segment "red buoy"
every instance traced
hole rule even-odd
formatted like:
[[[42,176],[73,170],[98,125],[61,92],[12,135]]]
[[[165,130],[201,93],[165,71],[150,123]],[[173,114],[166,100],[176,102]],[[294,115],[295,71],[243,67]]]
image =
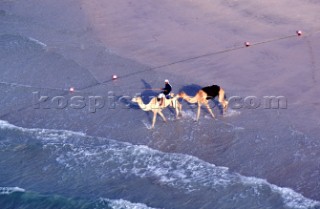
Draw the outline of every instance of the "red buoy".
[[[250,42],[246,42],[244,43],[246,47],[249,47],[251,45]]]
[[[298,36],[301,36],[302,35],[302,31],[301,30],[297,30],[296,32]]]

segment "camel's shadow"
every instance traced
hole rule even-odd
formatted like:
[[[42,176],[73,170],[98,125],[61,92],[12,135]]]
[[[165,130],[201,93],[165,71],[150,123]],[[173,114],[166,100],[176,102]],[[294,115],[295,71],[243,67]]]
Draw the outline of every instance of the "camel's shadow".
[[[149,103],[152,98],[156,97],[159,93],[160,92],[155,91],[150,84],[143,79],[141,79],[142,84],[143,82],[144,87],[144,91],[141,92],[140,95],[142,99],[145,104]]]
[[[156,96],[157,96],[158,92],[154,91],[152,88],[152,86],[143,79],[141,79],[142,83],[144,84],[143,91],[135,94],[135,95],[131,97],[127,96],[123,96],[118,99],[118,101],[119,101],[131,109],[140,109],[139,105],[135,103],[131,103],[133,102],[131,101],[133,97],[141,97],[143,101],[143,103],[148,104],[151,100],[153,98]],[[146,112],[147,114],[149,113],[147,112]]]
[[[196,95],[196,93],[204,87],[196,84],[189,84],[191,85],[186,85],[179,89],[179,92],[184,92],[188,95],[192,97]],[[209,102],[210,108],[213,109],[214,107],[218,107],[219,112],[222,116],[223,114],[223,108],[221,104],[215,99],[211,99],[212,102]],[[192,104],[185,102],[188,104],[188,108],[192,109],[196,109],[197,107],[197,105]]]
[[[183,87],[179,89],[179,92],[183,91],[184,92],[190,96],[194,96],[202,87],[202,86],[195,84],[192,84],[184,86]]]

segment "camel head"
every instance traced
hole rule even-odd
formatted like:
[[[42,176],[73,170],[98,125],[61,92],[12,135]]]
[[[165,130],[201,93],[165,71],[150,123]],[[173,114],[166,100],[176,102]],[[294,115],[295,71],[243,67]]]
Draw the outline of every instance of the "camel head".
[[[131,101],[134,102],[138,103],[142,101],[141,97],[133,97]]]

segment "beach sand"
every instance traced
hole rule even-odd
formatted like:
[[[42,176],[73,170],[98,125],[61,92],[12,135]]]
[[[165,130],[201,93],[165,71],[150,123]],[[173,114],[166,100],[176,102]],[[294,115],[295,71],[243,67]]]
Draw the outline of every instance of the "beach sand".
[[[240,1],[230,0],[204,1],[153,1],[149,0],[131,1],[127,0],[89,1],[66,0],[50,1],[5,1],[0,1],[0,48],[1,98],[0,119],[22,127],[33,128],[63,129],[82,132],[94,136],[99,136],[147,146],[166,152],[183,153],[194,156],[219,166],[224,166],[243,175],[262,178],[281,187],[289,187],[309,198],[320,200],[320,135],[319,80],[320,28],[318,24],[320,3],[313,1],[256,1],[252,0]],[[218,109],[214,109],[218,120],[212,120],[203,108],[199,123],[194,122],[195,110],[183,101],[183,119],[175,120],[173,111],[165,110],[164,114],[170,119],[166,125],[159,117],[155,129],[150,131],[151,114],[147,114],[130,102],[130,98],[139,92],[144,96],[154,96],[158,92],[144,89],[163,87],[163,79],[170,79],[175,93],[184,90],[191,94],[201,87],[213,84],[219,84],[226,90],[228,97],[237,96],[245,97],[254,96],[261,100],[261,107],[253,109],[248,108],[234,109],[230,108],[226,116],[221,116]],[[55,96],[63,95],[67,98],[77,95],[85,96],[87,103],[90,95],[106,97],[106,105],[92,114],[88,108],[78,109],[57,109],[55,103],[49,102],[35,110],[34,91],[39,91],[39,95]],[[263,96],[285,96],[288,108],[268,109],[263,106]],[[215,52],[216,54],[169,65],[174,62]],[[82,92],[72,93],[67,91],[71,86]],[[120,77],[115,81],[110,80],[113,73]],[[297,36],[295,30],[303,30],[303,36]],[[253,44],[249,47],[243,47],[246,41]],[[13,43],[24,43],[16,49]],[[8,82],[25,85],[9,85]]]

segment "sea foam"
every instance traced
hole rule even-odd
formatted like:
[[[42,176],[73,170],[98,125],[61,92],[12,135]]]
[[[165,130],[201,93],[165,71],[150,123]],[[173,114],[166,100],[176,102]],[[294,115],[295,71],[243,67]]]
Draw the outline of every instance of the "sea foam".
[[[7,195],[11,194],[15,192],[25,192],[25,189],[17,187],[0,187],[0,195]]]
[[[144,179],[152,179],[160,185],[165,185],[181,191],[187,194],[191,194],[198,191],[224,191],[229,192],[228,188],[234,188],[239,193],[245,193],[248,188],[253,189],[256,198],[262,197],[265,188],[282,198],[283,204],[290,208],[307,208],[320,207],[320,203],[316,201],[309,199],[289,188],[282,188],[272,184],[263,179],[259,179],[254,177],[246,177],[236,173],[230,172],[228,168],[214,165],[189,155],[176,153],[166,153],[152,149],[144,145],[134,145],[109,139],[88,136],[84,134],[70,131],[41,129],[28,129],[15,126],[4,121],[0,121],[0,129],[12,129],[36,135],[36,139],[42,142],[44,150],[53,146],[57,156],[56,162],[68,169],[83,173],[83,169],[89,169],[94,175],[105,176],[108,178],[119,175],[134,176]],[[91,143],[98,138],[99,144]],[[68,149],[64,148],[68,145]]]

